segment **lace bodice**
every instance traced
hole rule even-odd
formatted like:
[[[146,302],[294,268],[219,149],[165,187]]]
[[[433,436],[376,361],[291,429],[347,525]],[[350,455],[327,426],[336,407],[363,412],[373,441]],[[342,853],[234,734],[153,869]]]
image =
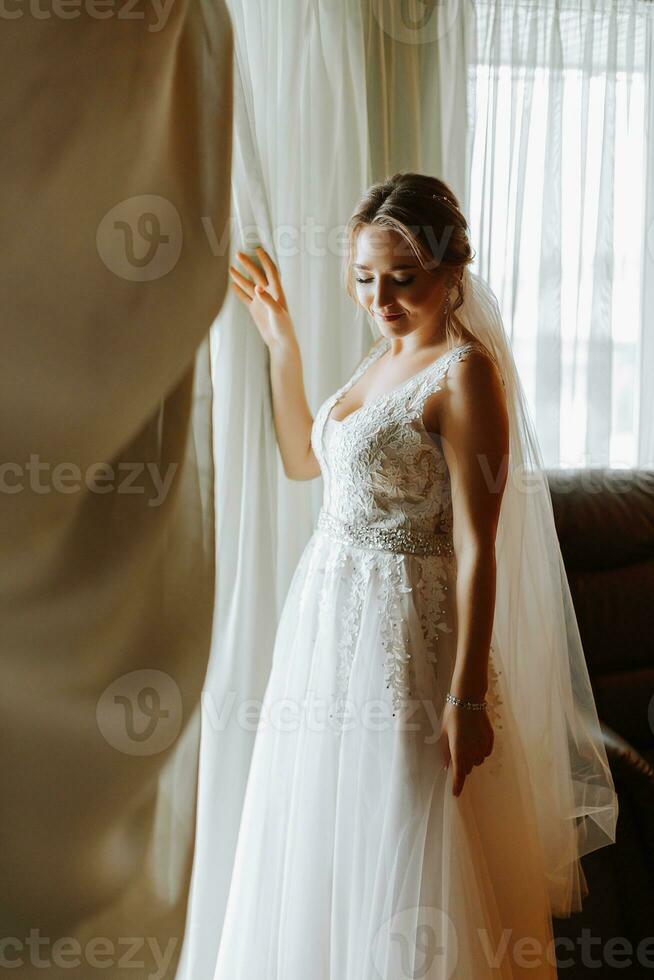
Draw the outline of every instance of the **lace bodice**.
[[[391,343],[383,337],[375,343],[348,381],[321,404],[312,427],[311,442],[324,478],[323,514],[330,515],[325,528],[331,537],[330,521],[347,526],[346,542],[332,549],[324,574],[323,603],[327,601],[330,579],[342,569],[351,585],[342,615],[336,707],[345,704],[361,615],[369,584],[375,580],[381,614],[380,634],[385,652],[385,675],[396,712],[412,697],[416,678],[406,634],[407,622],[406,595],[413,594],[428,656],[436,668],[439,637],[453,633],[445,610],[452,553],[435,546],[437,539],[451,540],[453,516],[449,475],[439,435],[427,433],[422,417],[427,398],[440,389],[450,366],[476,349],[498,364],[488,350],[478,340],[459,344],[402,384],[362,406],[339,421],[330,418],[331,411],[374,361],[388,349]],[[489,712],[500,728],[498,706],[501,702],[493,658],[489,655]],[[404,539],[428,538],[435,547],[407,563]],[[364,548],[349,546],[363,538]],[[378,545],[378,534],[389,539]],[[342,541],[338,527],[335,538]]]
[[[429,535],[452,532],[452,511],[449,475],[439,436],[428,433],[422,419],[424,406],[429,396],[437,391],[451,364],[476,349],[490,356],[481,343],[470,341],[454,347],[401,385],[367,403],[340,421],[330,417],[334,407],[374,361],[390,347],[390,341],[382,336],[373,346],[348,381],[322,404],[316,415],[312,430],[312,448],[320,465],[324,481],[323,510],[339,519],[375,528],[398,529]]]

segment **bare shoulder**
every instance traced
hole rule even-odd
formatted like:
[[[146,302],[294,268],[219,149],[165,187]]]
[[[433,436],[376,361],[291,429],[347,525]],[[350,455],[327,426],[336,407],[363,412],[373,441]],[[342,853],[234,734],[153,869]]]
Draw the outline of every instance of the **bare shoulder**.
[[[450,388],[459,394],[467,394],[476,399],[493,395],[501,396],[501,400],[505,400],[504,389],[504,383],[499,366],[493,354],[483,345],[479,341],[469,346],[462,347],[461,351],[456,355],[449,367],[447,380]]]
[[[443,428],[462,432],[466,428],[475,430],[478,438],[488,438],[502,442],[508,438],[508,413],[505,388],[499,366],[493,355],[483,345],[477,344],[463,350],[460,357],[455,358],[448,372],[448,395],[441,404]]]
[[[425,406],[425,418],[436,431],[442,432],[452,425],[473,425],[479,430],[488,426],[494,429],[500,437],[508,427],[508,414],[505,387],[498,363],[490,351],[477,341],[457,352],[449,365],[438,396],[432,397]]]

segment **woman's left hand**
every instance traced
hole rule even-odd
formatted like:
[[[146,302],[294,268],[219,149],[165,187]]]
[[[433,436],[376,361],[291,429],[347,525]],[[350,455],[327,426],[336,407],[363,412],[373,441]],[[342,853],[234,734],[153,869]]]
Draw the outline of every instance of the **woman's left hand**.
[[[463,788],[465,779],[475,765],[481,765],[485,759],[492,751],[494,740],[493,728],[485,710],[473,710],[447,702],[444,707],[441,736],[443,751],[444,768],[448,768],[452,763],[454,776],[453,795],[459,796]]]

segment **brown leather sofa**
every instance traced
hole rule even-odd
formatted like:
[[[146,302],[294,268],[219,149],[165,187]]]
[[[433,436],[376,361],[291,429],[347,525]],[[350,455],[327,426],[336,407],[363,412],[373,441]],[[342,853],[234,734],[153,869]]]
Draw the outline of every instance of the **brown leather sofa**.
[[[582,910],[568,918],[554,920],[559,977],[574,980],[611,977],[654,978],[654,469],[588,469],[547,471],[557,529],[619,803],[616,843],[581,859],[590,890]]]

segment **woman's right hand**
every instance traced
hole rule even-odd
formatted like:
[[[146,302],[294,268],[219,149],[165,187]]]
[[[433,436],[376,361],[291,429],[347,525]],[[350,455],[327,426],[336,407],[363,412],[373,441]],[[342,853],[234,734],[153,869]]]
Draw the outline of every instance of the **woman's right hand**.
[[[230,286],[248,310],[263,340],[269,349],[290,343],[297,344],[294,327],[289,312],[277,267],[266,251],[258,246],[255,250],[263,268],[259,268],[251,258],[241,251],[236,251],[236,256],[253,278],[248,278],[231,265],[229,269],[232,280]]]

